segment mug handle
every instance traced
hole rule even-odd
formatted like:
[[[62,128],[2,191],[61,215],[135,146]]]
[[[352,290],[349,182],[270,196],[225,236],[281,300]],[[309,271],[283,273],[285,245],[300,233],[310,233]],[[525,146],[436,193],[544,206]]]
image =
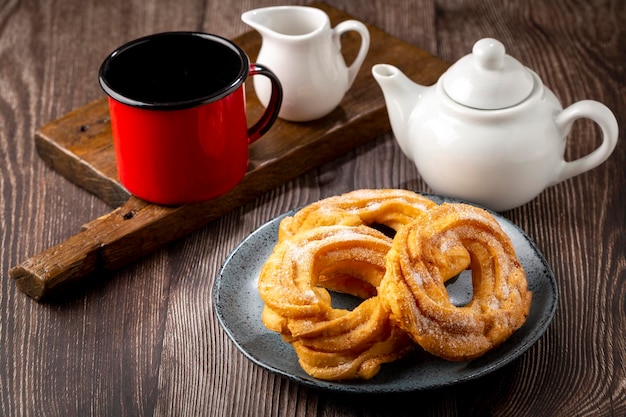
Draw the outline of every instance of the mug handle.
[[[348,83],[347,88],[350,88],[355,79],[360,68],[363,63],[369,49],[370,43],[370,35],[366,26],[361,22],[354,20],[347,20],[338,24],[333,30],[333,38],[340,51],[341,49],[340,37],[344,33],[350,31],[354,31],[360,34],[361,40],[359,51],[353,62],[348,68]]]
[[[277,119],[280,108],[282,104],[283,96],[282,86],[277,76],[270,70],[266,67],[260,64],[253,63],[250,66],[249,76],[260,75],[266,76],[270,80],[272,88],[269,102],[263,114],[257,122],[248,129],[248,143],[250,144],[256,141],[268,131]]]
[[[613,151],[616,146],[618,137],[618,128],[617,121],[613,113],[602,103],[592,100],[582,100],[571,105],[562,111],[556,118],[556,124],[559,131],[563,137],[569,132],[573,123],[577,119],[586,118],[590,119],[599,125],[602,131],[603,139],[601,145],[590,153],[574,161],[567,162],[563,159],[561,169],[556,178],[550,185],[554,185],[565,180],[597,167],[607,159]]]

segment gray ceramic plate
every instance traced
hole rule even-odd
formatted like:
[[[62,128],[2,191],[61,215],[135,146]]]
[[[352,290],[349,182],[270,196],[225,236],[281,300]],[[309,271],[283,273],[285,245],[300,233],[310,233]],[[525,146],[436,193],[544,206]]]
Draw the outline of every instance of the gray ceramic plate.
[[[240,351],[253,362],[266,369],[311,387],[343,392],[364,393],[389,393],[431,389],[450,385],[480,377],[501,367],[518,357],[533,345],[548,327],[556,310],[557,300],[556,282],[549,266],[530,238],[514,224],[498,215],[494,214],[512,240],[519,258],[526,271],[529,288],[534,293],[530,313],[525,324],[502,345],[477,359],[465,362],[451,362],[439,359],[418,349],[408,357],[382,366],[381,370],[372,380],[349,382],[332,382],[315,379],[309,376],[300,368],[295,352],[279,335],[266,329],[261,321],[262,303],[257,290],[257,281],[260,270],[276,243],[278,224],[283,217],[294,213],[290,211],[268,222],[249,235],[227,258],[214,285],[214,307],[221,325]],[[471,279],[469,273],[463,273],[446,287],[454,304],[464,305],[471,297]],[[351,299],[338,297],[333,299],[333,306],[339,308],[350,308]],[[428,196],[440,203],[443,199],[433,196]]]

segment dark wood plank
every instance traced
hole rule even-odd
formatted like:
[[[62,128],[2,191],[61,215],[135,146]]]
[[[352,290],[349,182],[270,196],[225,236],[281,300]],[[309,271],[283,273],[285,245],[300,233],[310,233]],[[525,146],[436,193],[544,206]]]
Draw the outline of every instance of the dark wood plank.
[[[626,237],[623,231],[626,220],[626,143],[623,131],[615,153],[599,168],[545,191],[535,201],[505,214],[533,238],[555,272],[560,292],[557,314],[547,333],[518,360],[480,379],[431,391],[394,395],[351,396],[309,389],[258,368],[235,348],[219,326],[211,305],[212,283],[228,253],[255,228],[282,212],[321,198],[357,188],[398,187],[429,191],[415,168],[402,154],[388,132],[267,192],[189,234],[145,256],[71,296],[48,303],[35,303],[18,290],[13,279],[0,279],[0,416],[140,416],[144,415],[249,416],[557,416],[626,416],[624,381],[626,377]],[[64,241],[77,232],[77,226],[112,211],[103,201],[73,184],[40,161],[32,135],[40,126],[101,97],[96,70],[106,54],[121,43],[159,30],[203,30],[235,38],[249,30],[239,19],[240,13],[261,4],[250,0],[169,2],[164,0],[83,2],[77,0],[6,1],[0,8],[0,265],[3,273],[27,257]],[[622,128],[626,125],[625,10],[622,1],[464,0],[385,1],[328,0],[334,6],[451,63],[467,53],[477,38],[490,35],[504,41],[509,51],[538,73],[565,105],[587,97],[601,101],[614,111]],[[595,126],[576,122],[567,151],[573,157],[593,148]],[[281,4],[274,0],[262,4]]]

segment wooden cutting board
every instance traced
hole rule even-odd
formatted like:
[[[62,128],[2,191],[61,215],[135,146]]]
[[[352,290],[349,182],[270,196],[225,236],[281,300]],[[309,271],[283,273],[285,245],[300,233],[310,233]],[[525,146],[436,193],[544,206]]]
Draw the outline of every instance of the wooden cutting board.
[[[36,300],[41,300],[73,283],[77,283],[97,272],[119,268],[164,245],[253,200],[264,193],[387,132],[390,126],[382,92],[371,74],[371,67],[378,63],[388,63],[399,67],[409,78],[423,85],[433,84],[448,66],[446,62],[371,25],[367,25],[371,36],[370,48],[367,57],[352,86],[337,109],[322,119],[305,123],[294,123],[278,120],[265,136],[250,146],[249,166],[245,177],[235,188],[226,194],[204,203],[174,207],[154,205],[132,196],[118,181],[107,100],[103,97],[41,127],[35,134],[36,147],[41,158],[64,177],[94,194],[116,209],[110,213],[83,226],[80,232],[60,244],[32,257],[9,271],[22,291]],[[262,41],[258,32],[251,31],[233,40],[255,61]],[[247,83],[246,88],[249,121],[257,121],[264,109],[255,96],[251,83]],[[357,34],[349,33],[342,38],[342,50],[348,62],[357,54],[360,40]],[[323,3],[312,3],[329,14],[332,26],[346,19],[359,19]]]

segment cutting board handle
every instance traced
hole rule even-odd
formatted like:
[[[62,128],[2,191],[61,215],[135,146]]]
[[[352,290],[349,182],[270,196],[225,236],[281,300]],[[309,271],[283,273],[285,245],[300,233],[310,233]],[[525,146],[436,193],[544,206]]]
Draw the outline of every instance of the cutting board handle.
[[[18,288],[33,299],[40,301],[70,284],[84,279],[99,271],[115,270],[133,261],[155,249],[163,244],[164,236],[157,237],[152,234],[155,226],[163,226],[170,214],[175,213],[179,208],[153,205],[131,196],[127,203],[111,212],[84,225],[81,231],[67,240],[36,255],[10,270],[9,274],[15,281]],[[171,233],[168,240],[173,240],[178,234]]]

